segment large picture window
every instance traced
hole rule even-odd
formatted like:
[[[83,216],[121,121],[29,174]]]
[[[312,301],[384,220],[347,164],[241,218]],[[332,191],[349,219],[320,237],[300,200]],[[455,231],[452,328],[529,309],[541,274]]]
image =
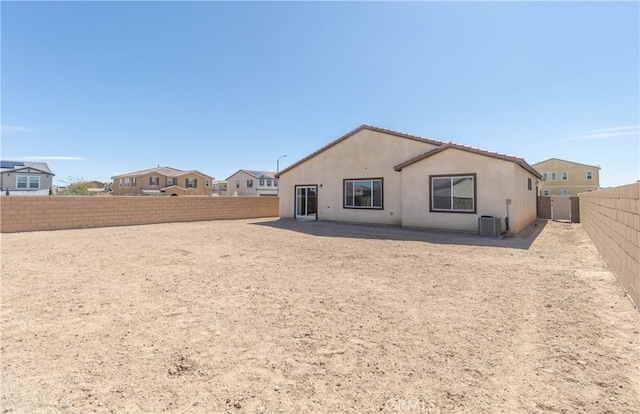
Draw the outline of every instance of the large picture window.
[[[476,174],[464,174],[464,175],[430,176],[430,192],[431,206],[430,211],[435,212],[445,212],[476,213]]]
[[[380,177],[379,179],[348,179],[344,180],[344,208],[383,209],[383,181]]]

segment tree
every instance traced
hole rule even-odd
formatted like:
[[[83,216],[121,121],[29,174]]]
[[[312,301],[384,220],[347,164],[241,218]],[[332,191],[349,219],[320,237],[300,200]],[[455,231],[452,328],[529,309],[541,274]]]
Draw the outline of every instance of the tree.
[[[67,187],[65,194],[68,195],[93,195],[93,193],[88,190],[89,182],[81,178],[75,177],[77,178],[69,177],[65,180],[61,180]]]

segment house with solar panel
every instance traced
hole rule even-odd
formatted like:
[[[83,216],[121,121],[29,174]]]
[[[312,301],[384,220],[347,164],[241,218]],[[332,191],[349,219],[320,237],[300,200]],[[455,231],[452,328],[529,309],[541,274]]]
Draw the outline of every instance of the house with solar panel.
[[[242,169],[227,178],[227,194],[241,196],[278,196],[278,179],[275,178],[275,172]]]
[[[42,162],[16,161],[0,161],[0,191],[3,196],[8,194],[11,195],[48,195],[52,187],[53,177],[55,176],[46,163]]]

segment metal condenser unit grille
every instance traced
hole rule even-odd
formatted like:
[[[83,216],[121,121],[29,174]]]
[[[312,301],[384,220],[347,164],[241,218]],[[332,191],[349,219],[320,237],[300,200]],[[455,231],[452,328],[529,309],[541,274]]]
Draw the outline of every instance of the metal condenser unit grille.
[[[478,235],[485,237],[500,237],[501,233],[501,219],[498,217],[488,217],[482,216],[478,218]]]

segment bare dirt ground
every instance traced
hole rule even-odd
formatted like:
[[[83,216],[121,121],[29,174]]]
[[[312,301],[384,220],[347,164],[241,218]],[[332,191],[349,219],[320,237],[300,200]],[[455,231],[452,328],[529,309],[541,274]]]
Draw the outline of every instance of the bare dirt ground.
[[[325,223],[266,220],[242,220],[9,234],[2,235],[1,412],[222,412],[241,413],[302,412],[637,413],[640,406],[640,317],[579,225],[543,221],[520,237],[502,240],[392,228]]]

